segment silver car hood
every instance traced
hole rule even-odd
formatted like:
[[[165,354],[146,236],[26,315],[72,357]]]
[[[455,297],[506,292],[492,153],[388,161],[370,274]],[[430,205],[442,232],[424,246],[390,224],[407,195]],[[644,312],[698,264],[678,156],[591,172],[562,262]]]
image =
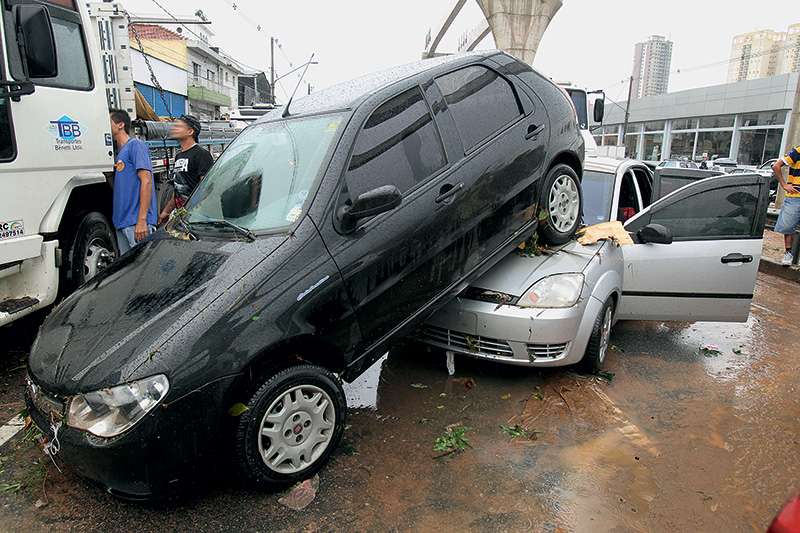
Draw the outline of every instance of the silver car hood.
[[[532,257],[520,255],[516,250],[504,258],[500,262],[471,284],[472,287],[508,294],[514,296],[521,296],[533,283],[546,276],[559,273],[576,272],[583,272],[591,261],[606,245],[607,241],[601,241],[597,243],[584,246],[575,241],[571,241],[563,245],[551,248],[555,253],[536,256]]]

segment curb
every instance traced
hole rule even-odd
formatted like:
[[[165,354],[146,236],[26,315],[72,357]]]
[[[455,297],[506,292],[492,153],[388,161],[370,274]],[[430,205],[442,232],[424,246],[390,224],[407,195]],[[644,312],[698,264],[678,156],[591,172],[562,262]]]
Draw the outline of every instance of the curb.
[[[771,259],[762,257],[760,260],[759,271],[771,275],[795,282],[800,284],[800,267],[794,265],[786,267],[781,265],[779,262]]]

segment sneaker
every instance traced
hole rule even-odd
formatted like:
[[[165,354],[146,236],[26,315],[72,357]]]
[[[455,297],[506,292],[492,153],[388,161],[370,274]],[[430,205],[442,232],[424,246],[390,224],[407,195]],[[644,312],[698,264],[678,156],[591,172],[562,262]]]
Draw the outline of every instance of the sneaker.
[[[791,251],[786,251],[782,259],[781,264],[781,265],[786,266],[790,266],[793,260],[793,255]]]

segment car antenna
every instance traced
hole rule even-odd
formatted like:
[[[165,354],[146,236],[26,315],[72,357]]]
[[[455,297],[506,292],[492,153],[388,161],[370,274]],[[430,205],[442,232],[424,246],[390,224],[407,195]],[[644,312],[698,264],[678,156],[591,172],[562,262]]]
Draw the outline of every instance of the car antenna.
[[[305,64],[305,68],[293,92],[288,101],[282,114],[282,118],[286,118],[290,115],[289,110],[290,105],[295,94],[299,87],[308,68],[313,62],[314,53],[312,53],[311,57],[307,63]]]

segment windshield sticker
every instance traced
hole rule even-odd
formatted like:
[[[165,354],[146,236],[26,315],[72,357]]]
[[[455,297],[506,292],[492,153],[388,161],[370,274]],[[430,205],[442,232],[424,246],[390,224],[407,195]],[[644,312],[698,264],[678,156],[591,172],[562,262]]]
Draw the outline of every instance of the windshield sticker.
[[[54,138],[54,151],[72,151],[83,150],[83,146],[81,137],[87,130],[86,126],[70,118],[64,114],[61,118],[50,122],[43,129]]]
[[[297,296],[297,300],[298,302],[329,279],[330,276],[326,276]]]
[[[338,127],[340,123],[341,122],[332,122],[334,123],[330,123],[325,129],[326,132],[330,132],[335,131]]]
[[[24,231],[23,222],[20,220],[14,220],[16,221],[0,222],[0,239],[4,239],[19,236],[24,236]]]
[[[306,190],[301,190],[298,195],[300,199],[305,200],[308,196],[308,191]]]
[[[294,206],[289,212],[286,217],[287,222],[294,223],[299,217],[302,211],[301,207],[297,206]]]

